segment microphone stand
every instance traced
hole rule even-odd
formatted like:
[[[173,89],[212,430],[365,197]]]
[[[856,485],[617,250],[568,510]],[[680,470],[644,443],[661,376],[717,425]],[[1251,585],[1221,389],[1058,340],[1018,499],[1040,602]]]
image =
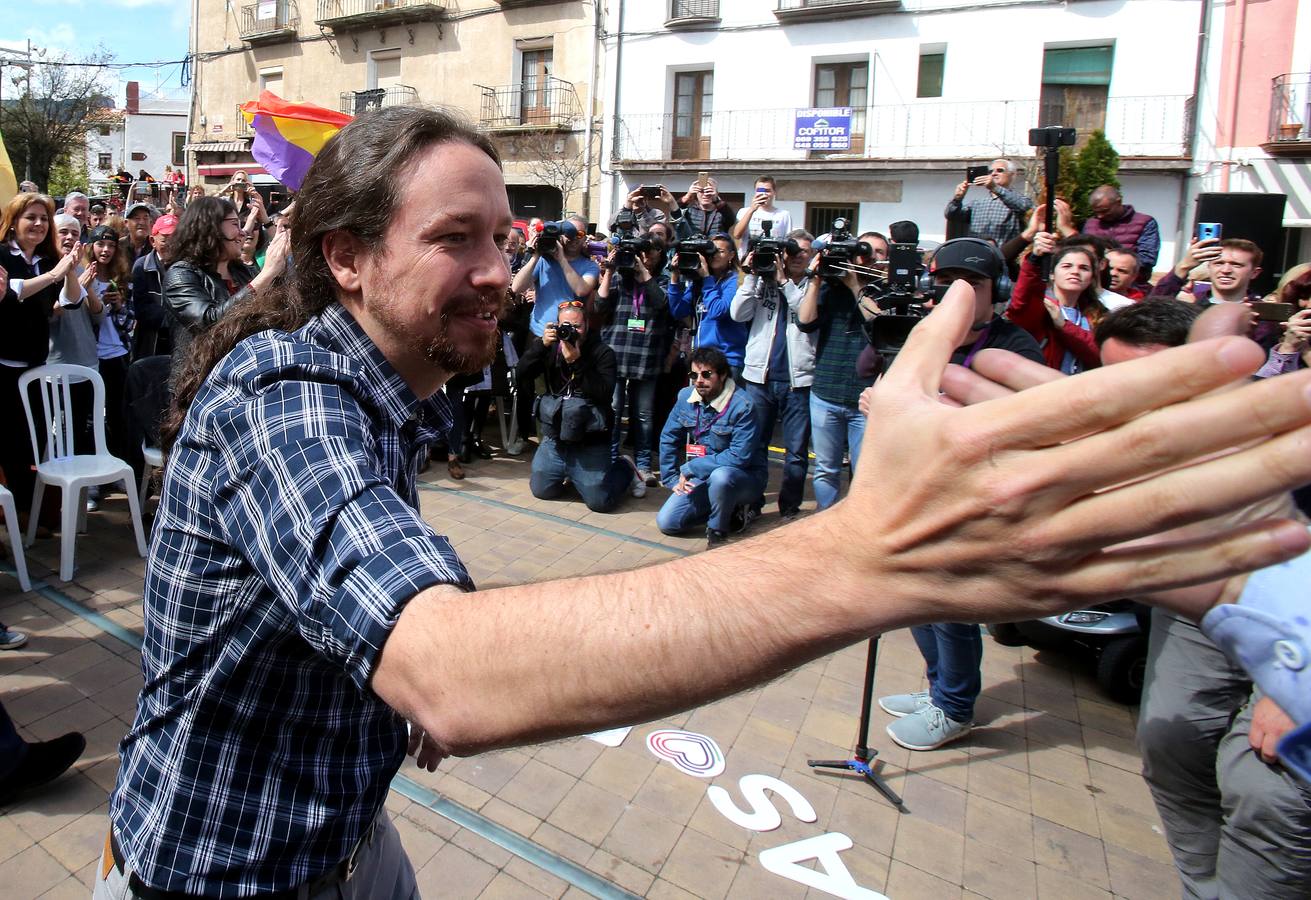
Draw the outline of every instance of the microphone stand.
[[[879,636],[869,639],[863,692],[860,715],[858,740],[852,758],[844,760],[807,760],[808,765],[813,768],[821,768],[855,772],[860,775],[900,811],[907,812],[901,797],[893,791],[876,769],[878,752],[868,747],[868,737]]]

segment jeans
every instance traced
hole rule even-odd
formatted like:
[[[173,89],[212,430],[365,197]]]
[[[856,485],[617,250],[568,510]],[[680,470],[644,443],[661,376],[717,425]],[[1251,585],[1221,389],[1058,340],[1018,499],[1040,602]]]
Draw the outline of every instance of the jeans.
[[[796,513],[802,501],[808,465],[808,452],[811,430],[810,405],[811,393],[809,387],[792,389],[788,382],[771,381],[764,385],[746,381],[745,387],[756,412],[759,433],[766,450],[773,433],[776,420],[781,416],[785,454],[783,473],[778,499],[779,511],[784,514]]]
[[[981,691],[981,675],[980,670],[983,648],[978,624],[948,623],[936,623],[912,627],[912,634],[926,662],[931,701],[950,718],[959,722],[972,722],[975,702]]]
[[[1281,765],[1264,763],[1249,746],[1252,710],[1260,695],[1245,672],[1232,664],[1193,622],[1161,609],[1153,609],[1145,681],[1136,736],[1143,761],[1143,776],[1153,796],[1187,898],[1282,897],[1304,896],[1311,873],[1311,787],[1301,782]]]
[[[613,401],[615,422],[611,447],[612,457],[617,458],[620,452],[622,437],[621,421],[627,407],[630,391],[634,408],[634,417],[630,421],[630,429],[633,433],[635,461],[639,470],[650,471],[652,460],[653,413],[657,378],[637,379],[626,379],[621,377],[616,380]]]
[[[570,480],[590,510],[597,512],[609,512],[615,508],[632,482],[633,472],[623,460],[611,459],[608,443],[562,443],[549,436],[543,436],[533,457],[529,488],[535,498],[542,499],[556,499],[563,493],[565,478]]]
[[[730,466],[721,466],[713,471],[709,479],[698,483],[689,494],[672,493],[658,512],[656,525],[663,533],[673,535],[703,524],[714,530],[728,532],[734,510],[739,506],[759,500],[765,486],[761,478]]]
[[[818,510],[827,509],[839,499],[843,454],[846,450],[849,454],[853,474],[857,464],[867,418],[856,408],[834,404],[820,398],[812,390],[810,394],[810,422],[816,460],[813,486]]]
[[[28,753],[28,746],[18,733],[10,717],[2,704],[0,704],[0,778],[6,777],[22,763]],[[5,627],[0,623],[0,631],[4,631]],[[16,522],[12,527],[17,528]]]

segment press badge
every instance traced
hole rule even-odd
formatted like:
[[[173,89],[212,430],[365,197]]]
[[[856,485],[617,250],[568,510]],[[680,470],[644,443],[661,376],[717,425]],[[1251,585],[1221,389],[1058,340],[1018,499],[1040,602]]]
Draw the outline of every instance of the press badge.
[[[705,444],[688,443],[685,448],[687,458],[692,458],[705,457],[707,453]]]
[[[641,318],[629,318],[627,321],[627,331],[637,333],[645,333],[647,329],[646,320]]]

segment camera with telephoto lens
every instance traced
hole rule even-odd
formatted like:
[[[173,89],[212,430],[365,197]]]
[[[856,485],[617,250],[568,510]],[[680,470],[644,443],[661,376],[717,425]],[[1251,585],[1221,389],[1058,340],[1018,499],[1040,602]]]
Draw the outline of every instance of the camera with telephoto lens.
[[[539,228],[535,246],[538,256],[548,256],[553,255],[561,239],[568,239],[574,235],[574,226],[570,223],[559,221],[543,222]]]
[[[815,241],[815,246],[820,250],[821,260],[818,273],[821,277],[839,279],[843,278],[854,264],[857,257],[870,258],[873,252],[869,243],[852,238],[849,222],[845,218],[839,217],[834,219],[827,241]]]
[[[699,271],[702,259],[709,261],[714,255],[717,249],[713,241],[707,238],[697,237],[679,241],[676,245],[675,266],[680,273],[686,275],[696,275]]]
[[[754,240],[751,248],[752,252],[750,269],[753,274],[760,275],[767,275],[774,274],[777,270],[779,258],[786,249],[785,242],[772,236],[773,220],[766,219],[761,221],[762,235]]]
[[[878,314],[866,320],[863,325],[867,339],[883,358],[885,365],[889,365],[903,346],[911,331],[931,310],[927,303],[940,301],[945,294],[948,287],[935,285],[924,277],[924,264],[917,246],[913,244],[892,244],[889,248],[886,279],[874,281],[865,286],[861,294],[872,299],[879,309]]]
[[[617,214],[611,225],[613,246],[615,251],[613,262],[614,268],[623,273],[634,272],[639,255],[650,249],[650,241],[646,238],[636,237],[637,221],[631,210],[622,209]]]
[[[565,343],[572,345],[576,344],[580,338],[581,334],[577,326],[572,323],[557,323],[556,330],[557,339]]]

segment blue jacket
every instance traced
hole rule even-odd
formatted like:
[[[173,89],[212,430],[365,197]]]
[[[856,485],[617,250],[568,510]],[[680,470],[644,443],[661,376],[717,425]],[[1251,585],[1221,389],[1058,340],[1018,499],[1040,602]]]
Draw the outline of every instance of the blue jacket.
[[[700,322],[695,341],[695,347],[714,347],[725,353],[730,366],[739,369],[743,366],[745,348],[748,336],[748,326],[734,320],[730,312],[731,302],[737,291],[737,274],[730,271],[724,278],[717,280],[712,276],[703,277],[700,286],[701,309]],[[668,302],[670,315],[676,319],[692,316],[697,297],[686,278],[676,283],[671,282],[668,287]]]
[[[703,405],[691,386],[682,390],[662,430],[660,442],[660,470],[663,484],[672,489],[682,475],[701,481],[708,479],[714,470],[723,466],[731,466],[764,479],[768,476],[765,451],[755,418],[753,406],[747,392],[734,386],[733,392],[720,414],[708,405]],[[680,467],[678,463],[687,444],[693,442],[705,445],[706,456],[688,458]],[[725,385],[734,385],[730,378]]]

